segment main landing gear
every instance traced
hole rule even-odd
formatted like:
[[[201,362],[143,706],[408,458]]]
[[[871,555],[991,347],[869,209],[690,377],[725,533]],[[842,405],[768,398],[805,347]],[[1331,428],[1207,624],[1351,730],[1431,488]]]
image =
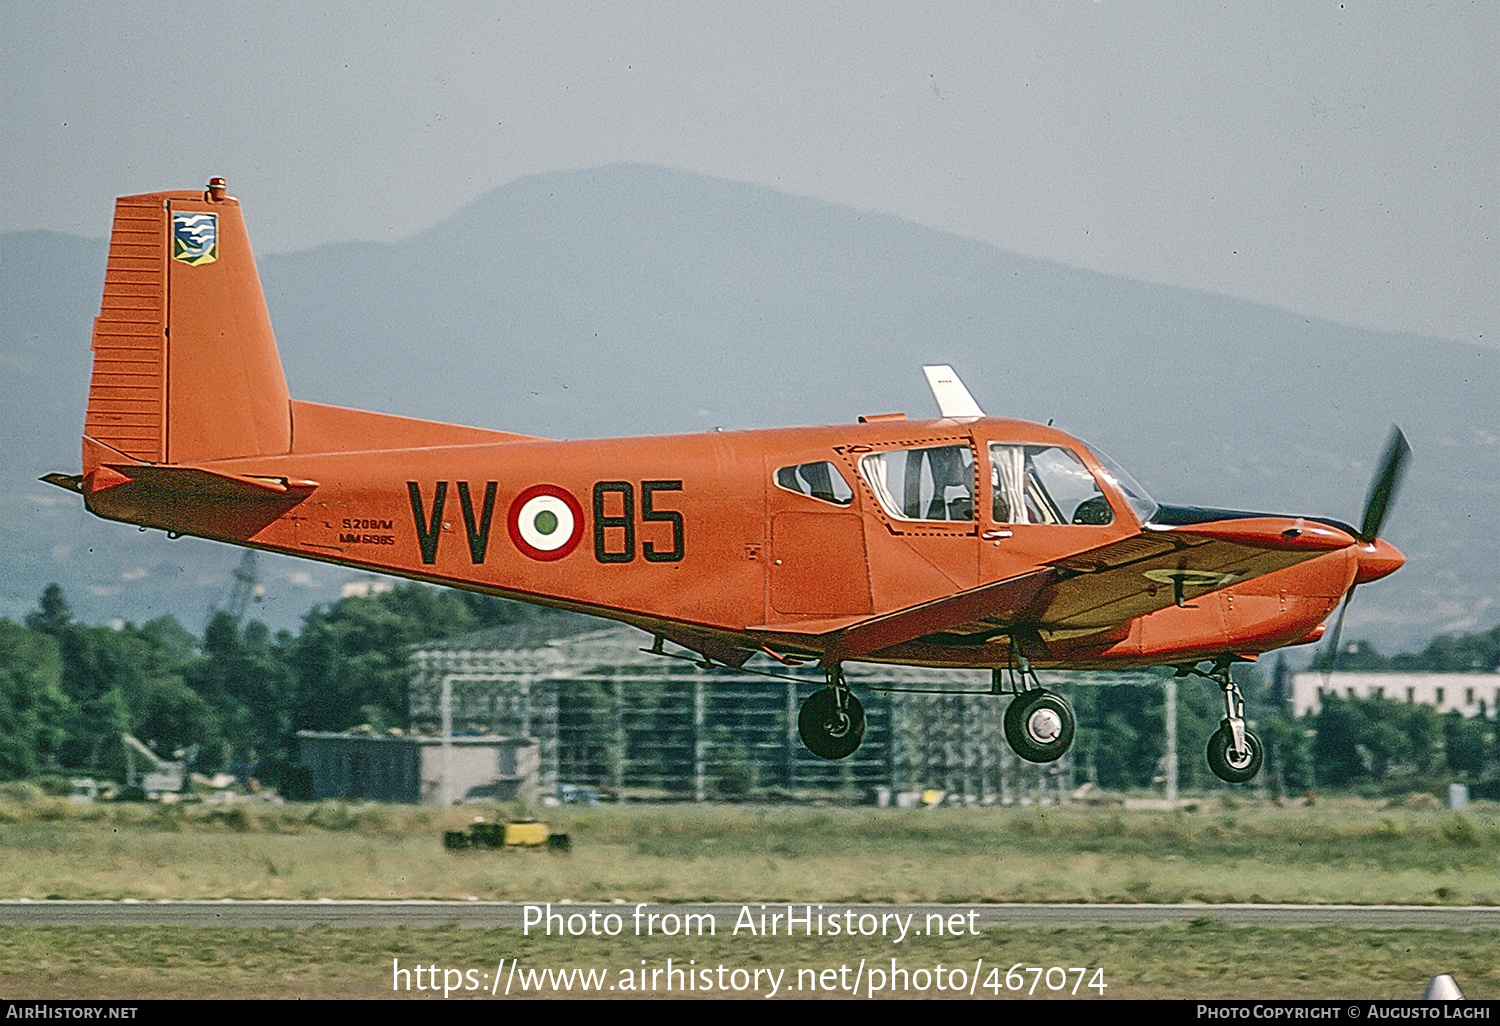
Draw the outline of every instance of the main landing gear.
[[[803,704],[798,719],[799,735],[808,749],[821,758],[835,760],[845,758],[858,749],[864,737],[867,723],[863,706],[850,690],[840,667],[834,666],[827,669],[827,686],[810,696]]]
[[[1011,701],[1004,714],[1003,723],[1005,736],[1012,749],[1021,758],[1032,763],[1050,763],[1060,758],[1070,749],[1076,729],[1076,719],[1069,703],[1060,695],[1044,689],[1021,691]]]
[[[1019,650],[1013,638],[1010,667],[992,669],[991,693],[1013,695],[1003,717],[1003,727],[1006,740],[1017,756],[1024,760],[1038,764],[1055,762],[1068,752],[1075,737],[1076,718],[1069,702],[1060,695],[1042,687],[1027,659]]]
[[[1193,674],[1212,680],[1219,685],[1223,693],[1225,714],[1220,726],[1209,739],[1206,755],[1210,770],[1222,780],[1231,783],[1245,783],[1255,777],[1263,764],[1264,750],[1258,738],[1246,728],[1244,717],[1244,699],[1239,687],[1231,680],[1230,657],[1222,657],[1215,662],[1212,672],[1206,674],[1192,666],[1178,667],[1177,676]]]
[[[1076,732],[1076,718],[1070,704],[1060,694],[1039,687],[1002,692],[998,670],[992,693],[1013,695],[1002,720],[1006,739],[1020,758],[1035,763],[1049,763],[1060,759],[1070,748]],[[863,706],[851,692],[839,666],[826,669],[827,685],[804,701],[798,719],[799,734],[807,748],[821,758],[832,760],[846,758],[858,749],[865,735],[867,723]]]

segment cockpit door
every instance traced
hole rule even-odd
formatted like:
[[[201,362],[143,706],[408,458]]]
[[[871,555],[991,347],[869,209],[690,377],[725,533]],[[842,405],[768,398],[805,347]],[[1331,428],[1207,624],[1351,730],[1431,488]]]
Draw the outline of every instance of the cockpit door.
[[[1132,516],[1115,508],[1119,499],[1100,486],[1100,476],[1078,452],[1068,445],[991,441],[982,448],[982,478],[988,482],[980,501],[979,533],[981,578],[987,582],[1027,573],[1050,562],[1135,532]]]
[[[892,611],[975,587],[978,581],[977,536],[974,501],[978,482],[976,452],[968,435],[947,434],[852,447],[845,454],[857,476],[866,502],[865,523],[868,543],[872,593],[876,612]]]

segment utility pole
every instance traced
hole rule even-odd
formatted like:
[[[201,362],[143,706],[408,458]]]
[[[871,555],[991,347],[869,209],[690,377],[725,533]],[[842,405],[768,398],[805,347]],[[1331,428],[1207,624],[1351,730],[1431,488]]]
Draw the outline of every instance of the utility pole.
[[[1166,739],[1165,762],[1165,783],[1166,799],[1173,802],[1177,799],[1178,764],[1177,749],[1177,726],[1176,703],[1177,679],[1169,676],[1164,682],[1165,694],[1165,728]]]

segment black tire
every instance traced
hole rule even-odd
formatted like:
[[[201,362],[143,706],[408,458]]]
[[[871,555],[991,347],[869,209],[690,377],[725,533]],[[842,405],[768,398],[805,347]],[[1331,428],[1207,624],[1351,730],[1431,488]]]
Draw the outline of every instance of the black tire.
[[[1207,746],[1207,761],[1212,772],[1221,779],[1230,783],[1244,783],[1254,778],[1262,767],[1264,756],[1264,749],[1256,736],[1247,729],[1244,734],[1247,751],[1231,757],[1232,733],[1226,722],[1211,737]]]
[[[866,731],[866,718],[862,705],[854,695],[848,693],[845,698],[845,709],[841,714],[832,688],[823,688],[808,698],[801,707],[798,722],[800,736],[807,748],[821,758],[835,760],[847,757],[859,748]]]
[[[1022,693],[1012,700],[1004,715],[1004,730],[1008,743],[1018,756],[1033,763],[1046,763],[1056,761],[1070,749],[1076,730],[1076,718],[1069,703],[1060,695],[1046,690],[1035,690]]]

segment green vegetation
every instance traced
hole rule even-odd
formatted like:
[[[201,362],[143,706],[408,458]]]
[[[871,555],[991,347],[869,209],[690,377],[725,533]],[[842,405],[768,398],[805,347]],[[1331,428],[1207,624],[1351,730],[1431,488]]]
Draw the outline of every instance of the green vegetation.
[[[76,623],[61,588],[50,584],[23,626],[0,619],[0,780],[24,779],[42,772],[124,779],[126,758],[120,735],[132,733],[167,758],[180,751],[192,770],[215,771],[233,768],[273,784],[296,758],[296,730],[343,730],[366,722],[376,729],[406,726],[407,649],[417,642],[516,621],[535,614],[530,607],[468,593],[409,584],[370,598],[348,598],[309,613],[299,634],[272,633],[255,620],[242,627],[224,613],[211,620],[200,643],[171,616],[116,628]]]
[[[370,597],[348,599],[309,612],[299,633],[276,633],[253,621],[241,626],[224,614],[212,619],[201,642],[169,617],[111,628],[77,623],[59,586],[49,585],[23,625],[0,619],[0,781],[83,775],[123,780],[126,758],[120,737],[128,731],[169,758],[179,751],[195,771],[231,770],[275,787],[297,759],[296,731],[407,727],[408,649],[420,642],[547,615],[548,611],[463,592],[406,584]],[[1365,794],[1442,793],[1449,781],[1468,782],[1476,796],[1500,798],[1500,742],[1493,722],[1384,700],[1329,699],[1319,715],[1294,723],[1284,713],[1285,664],[1279,660],[1269,683],[1248,666],[1238,672],[1268,756],[1263,778],[1274,792],[1298,795],[1309,789],[1351,788]],[[1163,696],[1150,674],[1136,684],[1071,688],[1080,723],[1075,751],[1079,777],[1116,792],[1151,787],[1163,741]],[[1184,790],[1224,791],[1207,771],[1201,749],[1222,713],[1215,689],[1195,684],[1178,689],[1179,782]],[[597,743],[562,753],[567,780],[608,786],[608,755],[619,742],[609,725],[613,696],[586,684],[569,693],[573,715],[596,724]],[[1500,659],[1500,627],[1487,633],[1436,638],[1421,658],[1442,669],[1493,668]],[[737,760],[735,723],[714,723],[714,745],[731,767],[712,782],[723,795],[764,794],[753,760]],[[631,699],[645,710],[661,702],[662,684],[636,687]],[[1406,668],[1411,659],[1396,656],[1388,663]]]
[[[1500,808],[1478,802],[1464,815],[1444,810],[1425,795],[1400,801],[1322,800],[1311,806],[1208,799],[1174,813],[1113,807],[876,809],[826,807],[605,806],[546,810],[548,821],[573,835],[574,851],[444,852],[439,838],[481,810],[333,803],[212,806],[77,805],[21,783],[0,787],[0,895],[38,899],[469,898],[528,901],[935,902],[1248,902],[1495,905],[1500,899]],[[488,972],[504,957],[531,969],[663,967],[668,958],[710,965],[819,970],[896,957],[907,968],[982,964],[1104,968],[1108,997],[1416,997],[1432,974],[1453,972],[1471,998],[1500,996],[1497,931],[1228,928],[1206,915],[1189,926],[1142,929],[995,928],[976,936],[912,938],[900,948],[871,938],[524,937],[516,930],[441,928],[11,928],[0,938],[11,997],[379,997],[390,995],[393,961]]]
[[[37,899],[402,898],[579,901],[1259,902],[1383,904],[1500,904],[1500,813],[1487,802],[1456,814],[1430,804],[1344,800],[1292,806],[1205,801],[1194,811],[1164,812],[1110,808],[941,808],[929,810],[783,807],[629,806],[546,810],[548,822],[574,839],[571,856],[532,851],[448,853],[439,844],[442,830],[462,828],[480,810],[370,805],[88,806],[37,796],[27,802],[0,802],[0,895]]]
[[[1500,668],[1500,624],[1488,631],[1435,637],[1422,652],[1397,654],[1388,658],[1383,656],[1368,641],[1358,641],[1343,648],[1338,658],[1338,669],[1345,671],[1379,671],[1494,672]],[[1326,669],[1328,654],[1320,652],[1313,664],[1314,669]]]
[[[1500,905],[1500,813],[1492,801],[1452,814],[1430,796],[1455,778],[1486,794],[1500,776],[1495,725],[1392,702],[1328,699],[1320,716],[1292,723],[1276,701],[1283,665],[1268,684],[1246,674],[1252,716],[1269,749],[1265,780],[1273,793],[1319,789],[1317,804],[1252,802],[1208,781],[1197,746],[1219,716],[1210,688],[1178,691],[1183,785],[1213,794],[1174,812],[1119,805],[911,810],[796,806],[608,806],[546,810],[552,825],[573,835],[574,852],[444,852],[439,837],[478,815],[513,817],[537,810],[406,807],[340,803],[76,804],[65,799],[70,774],[122,778],[126,731],[205,770],[250,768],[272,784],[293,759],[295,730],[405,727],[409,645],[546,613],[463,593],[410,585],[312,611],[297,635],[216,617],[200,642],[169,617],[115,628],[77,624],[60,589],[50,586],[24,624],[0,621],[0,895],[29,899],[416,898],[541,901],[1306,903]],[[1206,917],[1191,926],[1133,930],[993,929],[976,938],[926,938],[900,951],[849,938],[526,938],[513,931],[442,929],[19,928],[0,937],[9,994],[16,997],[389,997],[393,960],[491,972],[501,957],[535,969],[661,967],[666,960],[817,971],[895,955],[907,966],[1084,966],[1104,968],[1108,997],[1415,997],[1435,972],[1454,972],[1472,998],[1500,995],[1495,932],[1226,928]],[[1161,689],[1151,686],[1077,688],[1082,773],[1115,792],[1150,786],[1161,741]],[[1496,632],[1434,641],[1427,651],[1444,669],[1495,668]],[[755,792],[749,776],[718,781],[725,792]]]

